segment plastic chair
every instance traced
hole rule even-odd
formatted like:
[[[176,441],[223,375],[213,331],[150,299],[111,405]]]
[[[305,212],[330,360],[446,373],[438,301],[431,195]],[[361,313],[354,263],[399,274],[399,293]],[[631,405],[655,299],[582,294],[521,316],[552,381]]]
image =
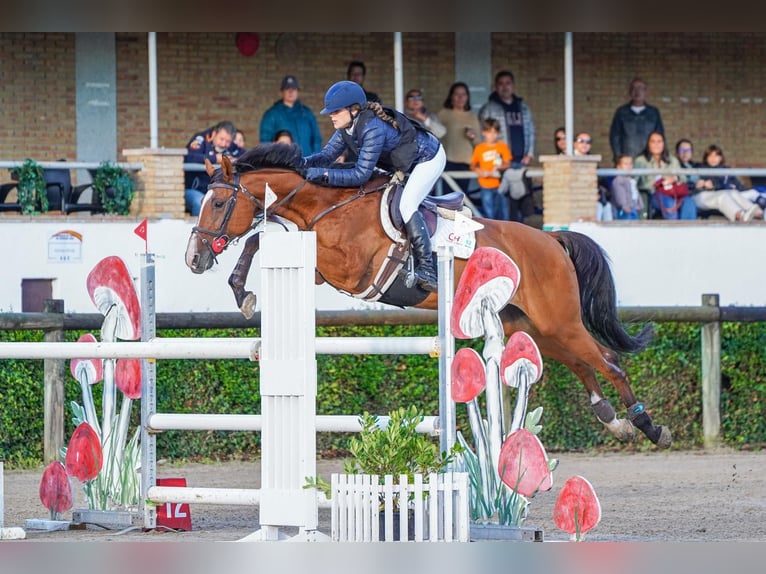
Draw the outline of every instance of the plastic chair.
[[[104,208],[101,202],[101,196],[93,187],[93,182],[95,179],[95,169],[88,169],[91,178],[91,182],[86,183],[74,186],[70,186],[69,194],[64,199],[64,206],[63,210],[66,214],[74,212],[83,212],[88,211],[92,213],[104,213]],[[84,191],[90,188],[92,189],[92,197],[90,203],[80,203],[79,200]]]
[[[60,211],[64,212],[64,198],[71,196],[71,178],[69,169],[65,168],[52,168],[43,170],[43,177],[46,183],[46,187],[48,202],[48,211]]]
[[[17,202],[6,202],[7,197],[12,190],[17,188],[18,181],[11,181],[1,184],[0,185],[0,212],[13,211],[21,211],[21,204]]]

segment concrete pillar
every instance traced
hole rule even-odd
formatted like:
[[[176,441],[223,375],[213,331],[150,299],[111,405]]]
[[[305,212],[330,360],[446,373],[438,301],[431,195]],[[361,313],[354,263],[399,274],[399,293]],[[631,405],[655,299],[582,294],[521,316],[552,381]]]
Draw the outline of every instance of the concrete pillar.
[[[184,181],[183,161],[187,152],[186,148],[143,148],[141,149],[127,149],[122,152],[129,163],[143,163],[143,169],[135,172],[136,190],[130,209],[130,214],[141,217],[158,218],[185,218]]]
[[[596,216],[597,190],[597,167],[601,159],[601,155],[574,156],[562,155],[544,155],[539,157],[543,165],[543,229],[567,229],[569,224],[576,221],[594,221]]]

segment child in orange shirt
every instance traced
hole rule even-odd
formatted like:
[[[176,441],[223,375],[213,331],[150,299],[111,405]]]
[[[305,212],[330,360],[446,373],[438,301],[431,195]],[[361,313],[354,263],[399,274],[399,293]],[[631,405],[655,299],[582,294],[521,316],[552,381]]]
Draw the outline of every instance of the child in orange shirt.
[[[483,140],[474,149],[470,167],[478,176],[478,181],[480,189],[482,208],[485,217],[492,219],[508,220],[510,216],[510,210],[508,200],[505,196],[500,194],[498,190],[500,184],[501,172],[509,168],[512,157],[510,150],[507,144],[498,140],[500,129],[499,122],[491,117],[483,120],[481,125]]]

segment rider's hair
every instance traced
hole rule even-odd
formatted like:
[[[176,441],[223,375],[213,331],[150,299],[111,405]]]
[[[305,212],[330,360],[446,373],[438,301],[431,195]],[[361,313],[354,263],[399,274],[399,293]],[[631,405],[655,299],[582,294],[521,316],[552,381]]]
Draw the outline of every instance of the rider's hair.
[[[396,129],[399,130],[398,122],[394,118],[387,114],[379,102],[367,102],[366,109],[372,110],[375,114],[378,117]]]

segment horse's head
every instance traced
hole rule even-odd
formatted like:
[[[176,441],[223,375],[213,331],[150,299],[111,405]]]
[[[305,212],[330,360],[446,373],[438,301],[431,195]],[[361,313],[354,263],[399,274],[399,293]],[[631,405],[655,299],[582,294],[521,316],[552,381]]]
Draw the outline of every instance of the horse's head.
[[[299,148],[293,145],[277,144],[258,145],[237,159],[235,164],[226,156],[222,157],[220,169],[216,169],[206,160],[206,168],[211,180],[201,206],[197,224],[193,227],[186,251],[186,264],[195,273],[200,274],[211,268],[217,257],[230,243],[248,233],[252,227],[255,214],[264,211],[267,180],[258,173],[265,168],[287,168],[293,173],[299,169],[302,159]],[[274,191],[279,193],[280,186],[276,184],[277,178],[273,178]]]
[[[205,161],[207,172],[211,179],[198,216],[197,224],[193,227],[186,251],[186,264],[195,273],[200,274],[212,267],[217,255],[223,251],[231,241],[239,238],[250,230],[256,209],[262,205],[263,191],[260,200],[240,182],[240,177],[230,159],[224,155],[220,168],[216,170],[208,160]]]

